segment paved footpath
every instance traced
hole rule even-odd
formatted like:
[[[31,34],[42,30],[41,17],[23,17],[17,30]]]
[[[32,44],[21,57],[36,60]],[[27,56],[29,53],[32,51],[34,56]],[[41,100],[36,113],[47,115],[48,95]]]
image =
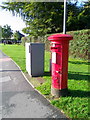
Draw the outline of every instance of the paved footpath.
[[[15,63],[8,57],[0,51],[0,118],[8,118],[8,119],[5,120],[13,120],[11,118],[15,118],[14,120],[17,120],[17,118],[22,118],[22,120],[26,120],[25,118],[59,118],[61,120],[61,118],[65,120],[68,120],[65,115],[51,105],[50,104],[45,98],[41,95],[27,82],[22,73]],[[4,120],[6,119],[1,119]],[[49,119],[45,119],[47,120]]]

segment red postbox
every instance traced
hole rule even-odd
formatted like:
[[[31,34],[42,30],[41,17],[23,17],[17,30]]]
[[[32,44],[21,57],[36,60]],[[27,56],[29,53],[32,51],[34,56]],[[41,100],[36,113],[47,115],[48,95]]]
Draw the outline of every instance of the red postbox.
[[[50,36],[49,35],[48,40],[52,41],[51,42],[51,48],[52,56],[51,65],[52,69],[51,67],[52,71],[51,69],[52,73],[52,81],[51,90],[51,94],[56,97],[65,96],[67,95],[68,91],[67,83],[68,75],[68,54],[69,44],[69,40],[71,40],[74,38],[70,35],[64,34],[55,34]]]

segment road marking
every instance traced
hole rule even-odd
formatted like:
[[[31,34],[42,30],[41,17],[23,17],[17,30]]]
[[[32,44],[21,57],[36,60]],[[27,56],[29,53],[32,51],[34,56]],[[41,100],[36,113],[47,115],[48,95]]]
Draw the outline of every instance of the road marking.
[[[6,82],[11,80],[10,76],[4,76],[6,77],[1,77],[0,80],[0,84],[2,82]]]

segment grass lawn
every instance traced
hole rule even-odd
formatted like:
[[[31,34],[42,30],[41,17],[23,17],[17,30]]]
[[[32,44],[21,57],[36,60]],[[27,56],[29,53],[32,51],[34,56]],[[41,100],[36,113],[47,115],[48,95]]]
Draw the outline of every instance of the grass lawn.
[[[83,117],[86,120],[88,119],[88,101],[89,97],[88,92],[89,94],[88,85],[88,78],[90,75],[88,72],[88,62],[86,61],[81,60],[77,59],[73,59],[69,58],[69,62],[68,63],[69,67],[68,72],[68,87],[70,94],[69,96],[65,97],[61,97],[58,99],[52,99],[51,95],[50,94],[51,81],[51,77],[49,73],[49,64],[50,54],[49,52],[45,52],[45,75],[43,77],[45,80],[45,82],[41,85],[36,88],[37,89],[49,99],[53,105],[59,108],[70,118],[72,118],[76,120],[76,118],[82,119]],[[26,72],[25,67],[25,48],[23,46],[19,45],[2,45],[2,48],[0,44],[0,50],[1,48],[3,52],[9,56],[19,65],[23,72]]]

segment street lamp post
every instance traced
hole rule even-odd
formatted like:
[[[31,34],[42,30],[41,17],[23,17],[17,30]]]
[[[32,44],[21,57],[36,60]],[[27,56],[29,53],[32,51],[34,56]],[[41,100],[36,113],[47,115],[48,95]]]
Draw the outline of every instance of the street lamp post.
[[[66,1],[68,0],[64,0],[64,13],[63,26],[63,34],[66,34],[66,18],[67,6],[67,2]]]

